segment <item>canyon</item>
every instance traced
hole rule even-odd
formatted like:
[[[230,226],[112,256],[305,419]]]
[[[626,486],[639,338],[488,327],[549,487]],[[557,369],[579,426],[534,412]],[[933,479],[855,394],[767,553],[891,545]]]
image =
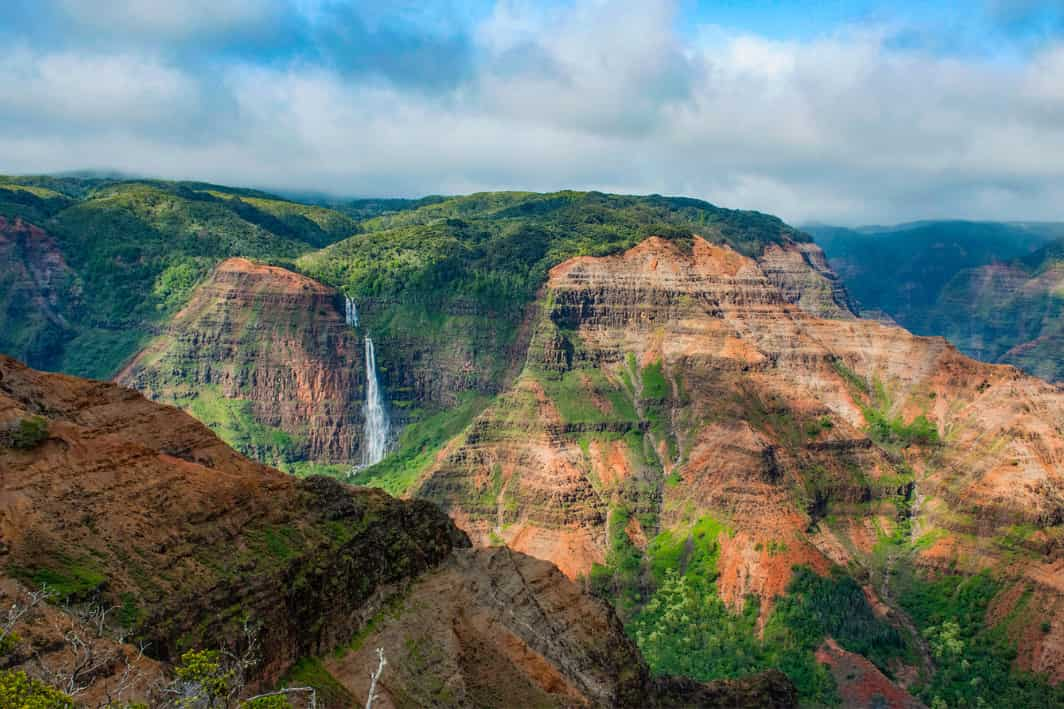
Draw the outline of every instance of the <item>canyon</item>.
[[[42,435],[0,448],[0,559],[5,602],[19,602],[22,583],[42,585],[65,597],[66,606],[47,605],[19,620],[13,651],[5,650],[3,670],[65,664],[65,642],[49,629],[77,623],[86,602],[113,603],[123,608],[121,623],[139,636],[147,655],[102,635],[92,640],[94,652],[108,659],[78,681],[78,701],[160,701],[165,668],[190,648],[226,647],[250,620],[258,630],[261,655],[250,669],[249,688],[262,690],[280,681],[299,659],[331,653],[326,671],[348,701],[365,694],[366,667],[358,647],[382,647],[397,670],[381,683],[381,706],[480,706],[484,697],[526,698],[538,706],[794,706],[793,687],[778,673],[742,681],[704,685],[681,679],[653,678],[609,606],[588,596],[545,562],[505,550],[473,550],[466,536],[428,501],[401,502],[378,491],[348,487],[322,476],[303,481],[243,458],[191,417],[115,385],[34,371],[0,356],[0,427],[33,420]],[[120,675],[130,663],[139,668],[138,679],[114,696]],[[449,604],[450,615],[425,612],[428,604]],[[426,655],[441,654],[446,662],[424,666]]]
[[[354,235],[312,245],[268,247],[275,255],[211,251],[154,316],[137,324],[138,349],[112,372],[116,381],[191,414],[238,453],[217,454],[263,472],[239,453],[296,476],[265,475],[287,511],[253,513],[284,528],[283,545],[357,556],[378,537],[360,538],[339,551],[313,530],[334,498],[392,510],[389,524],[411,525],[401,510],[442,510],[430,536],[447,547],[347,612],[337,633],[278,649],[286,664],[311,655],[354,697],[365,693],[376,646],[387,643],[396,705],[496,704],[511,694],[529,705],[551,701],[608,704],[620,697],[674,696],[684,682],[659,677],[735,678],[711,691],[786,693],[765,671],[783,668],[806,703],[957,704],[991,696],[963,678],[974,670],[1014,703],[1052,706],[1064,676],[1064,464],[1064,389],[1006,366],[972,361],[942,338],[914,336],[885,317],[867,320],[816,244],[773,217],[721,209],[693,199],[567,193],[490,193],[414,204],[360,221]],[[45,271],[30,263],[8,281],[68,314],[72,301],[50,296],[44,272],[81,274],[64,232]],[[187,201],[233,209],[228,191],[162,185],[150,198],[175,210]],[[364,639],[340,658],[326,657],[330,646],[357,632]],[[248,546],[244,565],[270,550],[230,536],[225,543]],[[295,208],[256,196],[246,202],[284,214]],[[241,205],[238,213],[281,234],[290,234]],[[336,480],[384,488],[406,503],[361,488],[353,491]],[[285,590],[272,586],[238,602],[247,606]],[[565,625],[586,639],[551,643]],[[205,636],[236,631],[217,624]],[[635,676],[617,669],[635,662]]]

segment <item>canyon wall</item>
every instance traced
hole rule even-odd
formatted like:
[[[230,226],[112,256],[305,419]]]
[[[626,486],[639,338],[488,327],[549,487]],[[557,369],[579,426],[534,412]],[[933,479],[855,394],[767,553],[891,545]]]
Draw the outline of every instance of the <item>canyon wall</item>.
[[[719,591],[738,608],[750,592],[760,597],[763,618],[799,563],[824,572],[834,563],[870,566],[876,540],[901,530],[916,547],[915,562],[925,568],[970,572],[992,568],[1033,591],[1048,612],[1060,612],[1064,574],[1064,390],[1008,367],[983,364],[963,356],[942,339],[916,337],[901,329],[866,320],[820,318],[800,308],[754,259],[696,238],[689,253],[662,239],[652,238],[619,256],[568,260],[551,271],[524,369],[518,381],[440,453],[411,492],[440,503],[478,544],[498,542],[554,562],[571,577],[585,576],[609,560],[618,519],[629,543],[642,548],[660,531],[689,529],[705,514],[725,521],[732,532],[720,535]],[[1054,625],[1041,634],[1028,633],[1020,652],[1027,667],[1064,677],[1063,630]]]
[[[135,388],[154,399],[183,407],[208,424],[245,454],[283,467],[298,461],[351,464],[360,458],[365,380],[363,343],[356,330],[344,323],[343,297],[331,288],[282,268],[255,264],[243,259],[229,259],[220,264],[158,337],[116,376],[116,381]]]
[[[428,691],[448,706],[479,706],[482,697],[506,697],[517,688],[543,706],[683,706],[699,703],[733,706],[795,706],[794,688],[778,673],[743,681],[704,685],[684,680],[654,679],[608,606],[586,596],[547,563],[509,552],[468,550],[469,542],[435,506],[423,501],[401,502],[378,491],[352,488],[326,478],[297,479],[243,458],[191,417],[112,384],[37,372],[0,356],[0,471],[0,590],[6,599],[16,584],[47,585],[73,605],[92,599],[121,607],[128,634],[148,643],[151,675],[157,676],[186,649],[225,646],[239,637],[246,619],[258,626],[263,656],[252,672],[252,688],[272,685],[301,657],[327,654],[367,633],[395,664],[382,687],[383,704],[421,707]],[[461,668],[444,688],[424,676],[411,678],[416,662],[434,649],[418,645],[425,637],[456,645],[445,661]],[[49,646],[40,620],[29,616],[19,627],[12,661],[32,672]],[[361,696],[368,665],[352,650],[331,655],[330,671]],[[124,665],[116,660],[88,679],[87,697],[98,695]],[[100,652],[136,652],[103,637]],[[453,605],[446,615],[425,614],[429,603]],[[26,421],[38,435],[11,439]],[[143,696],[151,687],[139,687],[124,701]],[[40,613],[73,612],[46,605]]]

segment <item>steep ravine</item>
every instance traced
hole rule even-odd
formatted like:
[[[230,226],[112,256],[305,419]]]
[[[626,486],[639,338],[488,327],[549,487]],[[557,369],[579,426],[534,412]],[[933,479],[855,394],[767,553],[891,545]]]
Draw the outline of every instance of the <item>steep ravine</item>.
[[[507,389],[523,366],[539,310],[536,302],[508,314],[494,312],[472,301],[451,300],[440,306],[378,298],[351,301],[339,291],[286,269],[235,258],[223,261],[193,293],[188,303],[114,379],[159,401],[179,406],[203,421],[243,453],[287,470],[302,471],[363,463],[363,406],[365,401],[364,336],[373,340],[389,416],[399,429],[411,419],[455,406],[464,391],[492,395]],[[769,277],[788,301],[827,317],[852,318],[844,292],[823,262],[822,253],[812,243],[767,247],[761,260]],[[360,312],[358,326],[348,321],[348,303]]]
[[[540,706],[795,706],[794,688],[779,674],[705,685],[686,680],[654,679],[609,606],[585,595],[548,563],[504,550],[470,550],[468,540],[436,507],[425,501],[399,501],[377,491],[349,487],[326,478],[297,479],[243,458],[189,416],[115,385],[34,371],[4,356],[0,361],[0,426],[5,431],[0,453],[0,592],[14,595],[17,583],[48,586],[75,604],[92,599],[122,607],[121,620],[133,637],[148,642],[147,679],[117,699],[162,701],[153,683],[186,648],[216,648],[237,640],[246,619],[259,628],[263,655],[251,670],[249,691],[274,684],[299,658],[349,647],[328,659],[328,673],[358,695],[363,693],[366,667],[359,649],[384,647],[392,664],[382,683],[382,706],[513,706],[511,699],[524,697]],[[63,641],[48,635],[44,616],[60,617],[66,610],[49,604],[17,626],[20,638],[2,665],[37,673],[42,665],[63,665]],[[117,660],[91,676],[79,700],[103,699],[125,665]],[[11,426],[27,421],[40,436],[10,438]],[[103,637],[99,651],[136,653]],[[104,634],[118,631],[117,615]]]

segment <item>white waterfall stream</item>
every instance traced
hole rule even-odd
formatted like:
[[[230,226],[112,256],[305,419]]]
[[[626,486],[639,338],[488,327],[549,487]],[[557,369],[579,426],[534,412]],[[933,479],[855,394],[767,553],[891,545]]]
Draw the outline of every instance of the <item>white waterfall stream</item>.
[[[390,422],[384,404],[376,369],[374,346],[370,337],[366,336],[364,340],[365,346],[366,396],[363,408],[364,424],[361,467],[365,467],[380,462],[386,453],[390,437]]]
[[[357,305],[351,298],[345,295],[345,321],[347,325],[358,327],[359,325],[359,319]]]

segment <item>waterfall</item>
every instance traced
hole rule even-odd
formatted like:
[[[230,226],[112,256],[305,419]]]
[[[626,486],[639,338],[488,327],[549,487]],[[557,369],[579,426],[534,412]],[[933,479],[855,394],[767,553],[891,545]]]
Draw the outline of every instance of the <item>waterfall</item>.
[[[345,296],[345,321],[347,325],[358,327],[359,325],[359,318],[356,302],[346,295]]]
[[[364,337],[365,349],[366,397],[363,408],[364,423],[361,467],[377,464],[384,456],[389,442],[390,432],[390,423],[384,405],[376,370],[374,346],[369,336]]]

